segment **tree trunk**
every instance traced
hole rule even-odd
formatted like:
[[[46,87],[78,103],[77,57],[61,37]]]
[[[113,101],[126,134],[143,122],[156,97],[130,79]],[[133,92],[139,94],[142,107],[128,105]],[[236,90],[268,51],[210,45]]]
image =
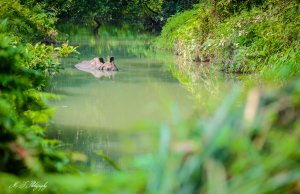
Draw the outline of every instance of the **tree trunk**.
[[[96,42],[97,41],[100,39],[99,34],[99,28],[101,27],[102,23],[100,18],[96,16],[94,16],[94,21],[95,21],[97,25],[96,26],[93,30],[93,32],[96,38]]]

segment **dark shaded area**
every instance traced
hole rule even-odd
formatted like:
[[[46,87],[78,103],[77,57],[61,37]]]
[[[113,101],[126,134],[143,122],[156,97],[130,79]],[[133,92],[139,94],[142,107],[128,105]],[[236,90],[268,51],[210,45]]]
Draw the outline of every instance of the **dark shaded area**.
[[[97,38],[97,40],[99,39],[98,30],[103,24],[108,25],[121,26],[125,24],[136,26],[136,28],[142,28],[148,31],[159,32],[170,16],[188,9],[192,8],[194,4],[199,2],[199,0],[166,0],[162,2],[158,2],[153,0],[140,0],[136,1],[120,0],[98,0],[65,1],[61,0],[56,1],[48,0],[23,0],[22,4],[42,5],[45,10],[57,16],[61,23],[80,23],[84,25],[94,26],[93,31]]]

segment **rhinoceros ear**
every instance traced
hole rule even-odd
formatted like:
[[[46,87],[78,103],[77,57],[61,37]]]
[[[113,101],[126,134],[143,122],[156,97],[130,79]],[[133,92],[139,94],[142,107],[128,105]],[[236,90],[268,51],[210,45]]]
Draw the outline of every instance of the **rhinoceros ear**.
[[[113,62],[114,61],[114,57],[110,57],[110,62]]]
[[[99,59],[101,63],[105,63],[103,58],[101,56]]]

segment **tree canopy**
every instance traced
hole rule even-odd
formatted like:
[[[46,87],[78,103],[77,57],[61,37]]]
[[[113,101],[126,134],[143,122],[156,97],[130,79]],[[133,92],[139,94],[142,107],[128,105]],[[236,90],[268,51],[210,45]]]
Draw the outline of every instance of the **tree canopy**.
[[[192,8],[194,4],[198,2],[198,0],[191,0],[187,1],[183,0],[157,0],[159,1],[151,0],[131,0],[133,1],[125,0],[71,0],[67,1],[61,0],[54,1],[50,0],[23,0],[21,4],[25,4],[34,6],[38,5],[43,7],[47,12],[51,13],[59,18],[61,22],[73,22],[85,24],[92,24],[94,21],[98,24],[108,24],[119,25],[128,23],[142,26],[149,30],[159,31],[166,22],[168,17],[184,10]]]

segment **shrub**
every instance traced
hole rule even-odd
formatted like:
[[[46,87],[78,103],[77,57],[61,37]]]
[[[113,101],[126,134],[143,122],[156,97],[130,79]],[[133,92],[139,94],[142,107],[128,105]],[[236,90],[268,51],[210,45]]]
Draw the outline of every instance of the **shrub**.
[[[19,1],[9,0],[2,0],[0,3],[0,19],[5,19],[8,21],[7,30],[11,33],[8,35],[13,35],[17,37],[21,42],[36,41],[45,41],[45,42],[54,40],[57,34],[56,29],[55,31],[54,25],[57,20],[54,16],[50,14],[45,12],[39,4],[26,6],[25,5],[21,5]]]
[[[285,61],[287,66],[291,64],[299,64],[296,57],[287,57],[291,51],[298,53],[299,47],[299,28],[300,24],[299,11],[299,3],[293,0],[289,1],[283,1],[271,0],[263,3],[262,1],[218,1],[205,1],[197,6],[192,11],[187,11],[179,15],[169,19],[162,32],[160,41],[164,48],[171,48],[175,49],[176,53],[185,56],[186,59],[199,61],[210,59],[211,63],[221,66],[222,69],[229,72],[252,72],[275,68],[274,59],[277,61]],[[299,69],[292,65],[290,67],[295,73],[285,75],[288,76],[299,74]]]
[[[28,36],[32,29],[38,28],[38,33],[45,35],[53,22],[46,19],[38,19],[39,14],[33,13],[27,8],[16,2],[5,1],[6,4],[0,3],[1,17],[9,16],[4,20],[0,20],[0,140],[0,171],[4,171],[17,174],[28,173],[41,173],[45,170],[52,171],[64,171],[66,168],[65,164],[69,161],[67,155],[56,149],[54,149],[57,142],[53,140],[48,140],[44,137],[45,125],[52,114],[54,110],[47,108],[47,94],[41,91],[47,82],[47,77],[58,71],[60,67],[57,57],[62,57],[76,51],[74,47],[63,44],[61,48],[38,43],[34,45],[25,42],[33,38]],[[39,38],[43,38],[36,35],[34,39]],[[25,28],[18,28],[21,26]]]

